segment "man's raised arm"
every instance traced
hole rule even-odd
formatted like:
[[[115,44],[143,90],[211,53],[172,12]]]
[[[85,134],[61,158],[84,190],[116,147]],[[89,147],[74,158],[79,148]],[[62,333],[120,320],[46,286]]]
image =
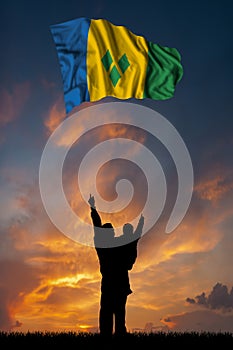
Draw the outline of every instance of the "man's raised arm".
[[[141,213],[141,216],[139,220],[138,224],[134,232],[134,238],[137,239],[141,238],[143,226],[144,224],[144,217]]]
[[[101,219],[96,209],[95,205],[95,201],[94,196],[91,196],[91,193],[88,201],[89,205],[90,203],[91,211],[91,219],[92,217],[93,226],[97,227],[101,227],[102,225]]]

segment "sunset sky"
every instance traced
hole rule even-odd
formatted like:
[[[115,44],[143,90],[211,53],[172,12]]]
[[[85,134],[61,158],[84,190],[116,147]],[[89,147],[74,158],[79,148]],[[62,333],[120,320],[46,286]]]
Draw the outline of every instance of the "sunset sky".
[[[92,246],[70,239],[56,227],[47,214],[42,201],[39,184],[39,168],[43,150],[49,137],[66,118],[62,81],[54,43],[49,29],[50,25],[81,17],[104,18],[117,25],[127,26],[133,33],[146,37],[149,41],[178,49],[181,55],[184,74],[172,98],[164,101],[138,100],[131,99],[130,102],[147,107],[163,115],[176,129],[185,143],[191,157],[194,175],[193,193],[190,205],[183,220],[171,234],[165,234],[165,227],[175,200],[177,180],[172,160],[159,143],[144,132],[132,127],[107,126],[98,128],[75,143],[64,164],[64,191],[71,208],[87,223],[91,224],[89,206],[81,196],[77,184],[77,171],[84,154],[101,141],[116,137],[133,139],[143,144],[157,155],[165,172],[168,190],[165,209],[156,223],[139,241],[137,260],[130,274],[132,293],[127,300],[127,329],[132,330],[166,330],[233,331],[233,157],[233,87],[232,2],[227,0],[217,1],[134,1],[79,0],[13,1],[0,2],[0,35],[1,39],[0,60],[0,237],[0,330],[35,331],[59,331],[63,330],[96,331],[98,327],[98,319],[101,277],[96,252]],[[97,179],[97,186],[100,193],[110,204],[115,198],[115,185],[120,178],[128,178],[134,187],[134,196],[126,212],[117,215],[103,216],[104,220],[111,219],[116,227],[131,219],[136,211],[139,216],[146,198],[146,178],[136,166],[123,160],[110,162],[100,169]],[[90,183],[94,181],[91,168],[84,178],[85,193],[89,194]],[[84,103],[75,111],[85,113],[88,122],[91,103]],[[99,103],[116,102],[116,99],[107,98]],[[84,229],[78,222],[75,228],[79,233]],[[132,156],[135,149],[127,155]]]

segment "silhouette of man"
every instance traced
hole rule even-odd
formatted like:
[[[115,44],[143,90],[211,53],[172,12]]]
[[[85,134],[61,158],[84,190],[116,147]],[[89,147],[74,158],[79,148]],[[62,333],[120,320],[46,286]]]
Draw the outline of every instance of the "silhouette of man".
[[[101,281],[101,292],[99,318],[99,322],[100,334],[106,336],[111,336],[113,332],[113,327],[114,315],[115,317],[115,335],[125,335],[127,331],[125,323],[126,311],[126,304],[128,295],[132,293],[130,286],[128,270],[131,270],[136,259],[137,255],[137,242],[141,236],[144,223],[144,218],[142,214],[136,229],[134,233],[132,224],[125,224],[123,228],[123,235],[115,238],[115,232],[111,223],[102,224],[101,218],[96,209],[94,196],[90,195],[89,202],[91,209],[91,216],[94,228],[94,238],[95,248],[98,256],[100,267],[100,272],[102,276]]]

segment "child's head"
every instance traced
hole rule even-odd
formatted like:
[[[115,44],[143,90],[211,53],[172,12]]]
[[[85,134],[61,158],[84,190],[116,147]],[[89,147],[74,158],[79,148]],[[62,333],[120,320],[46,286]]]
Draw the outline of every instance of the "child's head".
[[[129,236],[133,235],[133,225],[129,223],[125,223],[127,224],[124,224],[123,229],[123,233],[125,236]]]

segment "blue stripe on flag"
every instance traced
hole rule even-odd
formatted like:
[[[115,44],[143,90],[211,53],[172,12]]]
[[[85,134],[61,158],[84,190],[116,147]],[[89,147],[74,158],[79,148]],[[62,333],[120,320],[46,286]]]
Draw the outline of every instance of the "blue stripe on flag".
[[[90,98],[87,85],[87,71],[86,62],[88,33],[90,25],[90,19],[84,18],[79,18],[61,24],[57,24],[50,26],[50,29],[56,46],[63,82],[64,95],[66,110],[68,114],[74,106],[76,106],[84,101],[90,101]]]

